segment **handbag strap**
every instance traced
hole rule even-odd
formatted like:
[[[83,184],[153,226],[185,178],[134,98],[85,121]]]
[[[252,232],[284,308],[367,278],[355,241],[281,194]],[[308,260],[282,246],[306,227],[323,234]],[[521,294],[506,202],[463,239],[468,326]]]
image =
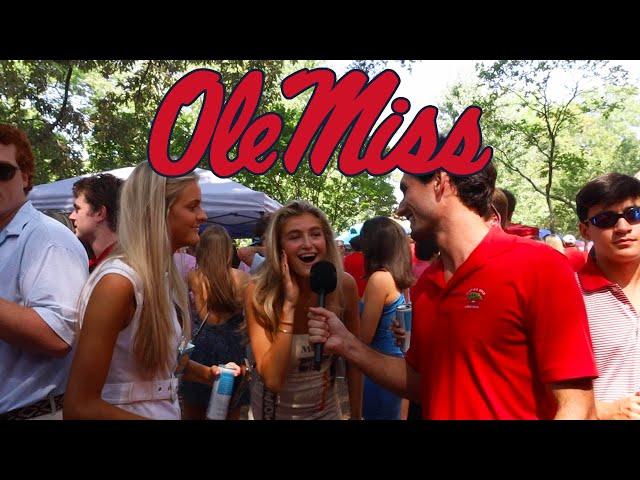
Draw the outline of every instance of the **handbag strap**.
[[[196,339],[202,330],[204,326],[205,325],[210,313],[208,310],[206,315],[204,319],[202,320],[200,325],[198,329],[195,333],[192,338],[192,343]]]

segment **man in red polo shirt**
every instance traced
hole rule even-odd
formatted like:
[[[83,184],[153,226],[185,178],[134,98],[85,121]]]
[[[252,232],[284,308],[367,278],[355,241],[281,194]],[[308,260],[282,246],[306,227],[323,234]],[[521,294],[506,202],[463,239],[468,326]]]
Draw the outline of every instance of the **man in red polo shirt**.
[[[413,238],[418,241],[434,233],[441,257],[423,273],[424,290],[415,303],[411,345],[406,359],[388,357],[373,351],[348,332],[334,314],[324,309],[312,307],[309,314],[310,342],[325,343],[325,348],[345,357],[376,382],[399,395],[421,403],[423,419],[507,419],[596,418],[591,379],[597,376],[590,341],[585,309],[570,266],[560,253],[535,242],[507,234],[496,228],[489,228],[483,218],[489,207],[496,179],[495,168],[490,164],[482,172],[466,177],[457,177],[438,172],[418,177],[405,174],[400,184],[404,197],[398,213],[410,219]]]
[[[640,180],[623,174],[609,173],[587,183],[577,194],[576,202],[581,234],[585,239],[593,241],[594,245],[586,265],[577,273],[586,307],[597,367],[600,375],[593,383],[598,417],[602,419],[640,419],[640,344],[638,333],[640,326],[640,224]]]
[[[74,225],[76,236],[84,243],[90,246],[94,255],[89,261],[89,270],[93,271],[98,264],[108,256],[115,246],[117,242],[116,226],[118,213],[119,196],[123,180],[110,174],[100,174],[83,178],[74,183],[73,187],[74,203],[74,209],[69,217]]]

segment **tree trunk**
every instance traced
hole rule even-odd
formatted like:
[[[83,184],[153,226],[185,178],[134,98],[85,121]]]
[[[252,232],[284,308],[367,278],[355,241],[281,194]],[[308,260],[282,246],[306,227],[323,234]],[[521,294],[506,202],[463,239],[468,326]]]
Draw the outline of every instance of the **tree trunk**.
[[[555,153],[555,137],[550,130],[551,140],[550,150],[547,163],[548,165],[548,174],[547,183],[545,191],[545,196],[549,212],[549,228],[553,234],[555,232],[555,217],[551,200],[551,190],[553,179],[553,172]]]
[[[547,192],[546,199],[546,200],[549,212],[549,228],[553,234],[554,232],[555,234],[555,217],[552,204],[551,199],[548,193]]]
[[[73,66],[72,64],[68,66],[65,82],[65,87],[63,101],[57,117],[53,124],[49,125],[50,132],[53,132],[63,119],[65,111],[67,106],[70,88],[70,84],[72,76],[73,70]]]

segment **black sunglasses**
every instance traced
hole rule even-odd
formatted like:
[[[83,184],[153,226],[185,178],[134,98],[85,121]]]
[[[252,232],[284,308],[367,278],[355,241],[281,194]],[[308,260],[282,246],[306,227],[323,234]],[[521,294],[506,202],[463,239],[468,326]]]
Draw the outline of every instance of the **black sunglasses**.
[[[611,228],[617,223],[620,218],[624,218],[628,223],[632,225],[640,223],[640,207],[636,206],[632,206],[623,210],[623,212],[619,213],[612,211],[608,211],[602,212],[590,218],[583,223],[589,223],[601,229]]]
[[[7,181],[12,180],[16,172],[19,168],[9,163],[0,163],[0,181]]]

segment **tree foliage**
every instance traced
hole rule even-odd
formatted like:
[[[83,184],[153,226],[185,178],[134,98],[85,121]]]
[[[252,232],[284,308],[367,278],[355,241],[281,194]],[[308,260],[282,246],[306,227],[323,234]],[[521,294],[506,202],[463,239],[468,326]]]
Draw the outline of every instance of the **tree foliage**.
[[[33,145],[36,158],[36,185],[81,174],[134,165],[146,158],[150,125],[162,98],[181,76],[196,68],[205,67],[221,72],[227,96],[248,70],[259,69],[265,73],[265,85],[258,114],[268,111],[279,112],[286,122],[276,150],[282,152],[311,93],[306,93],[293,101],[284,99],[280,91],[281,80],[287,75],[301,68],[315,66],[313,61],[224,60],[208,61],[158,60],[60,61],[0,61],[0,121],[14,124],[26,131]],[[292,198],[308,199],[327,212],[337,230],[372,214],[389,214],[395,202],[387,177],[344,177],[337,172],[334,161],[322,176],[315,176],[305,165],[292,177],[279,165],[262,177],[243,172],[233,178],[250,187],[262,191],[283,203]],[[183,152],[191,137],[201,104],[200,100],[183,110],[175,126],[170,151],[177,157]],[[208,158],[202,158],[201,166],[208,169]],[[372,70],[374,65],[364,62],[361,66]]]
[[[446,97],[443,109],[449,119],[456,117],[464,106],[475,104],[484,108],[481,123],[485,143],[494,147],[494,157],[500,167],[499,184],[516,192],[519,200],[516,219],[555,230],[576,232],[575,196],[580,187],[595,176],[611,171],[633,174],[639,169],[638,154],[640,144],[633,128],[639,124],[637,89],[628,84],[627,71],[603,61],[499,61],[489,65],[477,64],[478,83],[454,86]]]

